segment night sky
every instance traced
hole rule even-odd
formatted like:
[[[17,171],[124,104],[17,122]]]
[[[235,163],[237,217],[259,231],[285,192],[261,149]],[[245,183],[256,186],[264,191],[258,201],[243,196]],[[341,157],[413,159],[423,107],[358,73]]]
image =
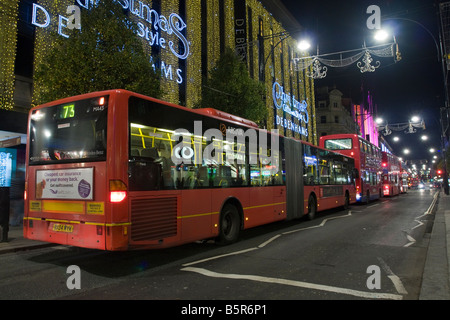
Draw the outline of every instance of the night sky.
[[[439,116],[439,107],[444,106],[444,89],[441,63],[438,59],[438,53],[435,42],[425,29],[416,23],[399,19],[409,19],[420,23],[433,34],[439,45],[438,20],[438,7],[434,5],[434,0],[384,0],[380,1],[352,0],[339,1],[321,0],[313,1],[281,0],[302,26],[306,29],[314,44],[311,53],[315,53],[318,44],[320,54],[330,53],[361,48],[365,41],[367,46],[375,45],[373,38],[373,31],[367,28],[366,22],[370,15],[366,13],[368,5],[378,5],[381,10],[383,28],[393,29],[403,59],[399,62],[395,63],[393,58],[372,58],[381,62],[381,66],[373,73],[361,73],[355,64],[345,68],[328,68],[328,76],[324,79],[315,81],[316,86],[335,86],[344,93],[344,97],[351,97],[355,103],[361,103],[361,87],[370,91],[377,106],[378,115],[392,124],[408,122],[413,115],[418,115],[425,120],[426,130],[418,129],[416,134],[406,134],[401,131],[386,137],[387,142],[394,148],[394,153],[407,159],[430,159],[429,148],[434,146],[437,150],[441,148]],[[409,148],[412,153],[406,157],[403,153],[403,148]],[[424,143],[420,137],[425,134],[430,138]],[[393,136],[397,136],[402,140],[398,142],[392,141]]]

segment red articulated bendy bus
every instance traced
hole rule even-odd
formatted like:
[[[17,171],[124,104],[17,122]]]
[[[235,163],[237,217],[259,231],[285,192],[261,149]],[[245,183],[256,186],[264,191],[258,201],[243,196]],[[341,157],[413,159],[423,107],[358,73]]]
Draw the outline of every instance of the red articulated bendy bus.
[[[27,146],[24,236],[29,239],[104,250],[124,250],[168,247],[205,239],[213,238],[224,244],[236,241],[241,230],[281,220],[300,218],[306,215],[312,218],[317,211],[347,205],[356,198],[353,176],[354,159],[297,140],[259,129],[255,123],[214,109],[189,109],[124,90],[109,90],[63,99],[30,109]]]

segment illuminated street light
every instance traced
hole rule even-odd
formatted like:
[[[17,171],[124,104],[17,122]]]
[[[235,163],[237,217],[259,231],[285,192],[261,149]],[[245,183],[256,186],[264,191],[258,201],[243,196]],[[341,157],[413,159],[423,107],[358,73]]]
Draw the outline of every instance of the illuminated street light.
[[[428,140],[428,137],[425,135],[424,135],[420,138],[424,141]]]
[[[404,154],[409,154],[410,152],[410,150],[409,149],[405,149],[403,150]]]
[[[399,137],[397,137],[397,136],[393,138],[393,141],[398,142],[400,140]]]
[[[415,123],[420,121],[420,118],[418,116],[414,116],[411,118],[411,122]]]
[[[430,148],[429,150],[432,154],[433,152],[434,154],[435,150],[434,148]]]
[[[298,46],[297,46],[300,51],[306,51],[311,48],[311,46],[310,42],[306,40],[303,40],[298,43]]]
[[[377,31],[374,36],[375,40],[380,41],[380,42],[385,40],[389,37],[389,33],[384,30],[381,29]]]

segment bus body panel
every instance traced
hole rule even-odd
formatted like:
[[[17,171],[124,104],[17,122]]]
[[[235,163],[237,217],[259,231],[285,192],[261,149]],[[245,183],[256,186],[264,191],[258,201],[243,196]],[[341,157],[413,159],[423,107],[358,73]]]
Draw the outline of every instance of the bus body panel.
[[[103,163],[92,163],[86,164],[82,163],[68,167],[67,165],[45,166],[36,166],[28,167],[27,174],[27,198],[25,202],[24,233],[24,237],[35,240],[53,242],[68,245],[72,245],[82,247],[93,247],[99,249],[106,249],[105,238],[106,232],[108,211],[110,210],[109,204],[105,196],[107,190],[105,173],[107,164]],[[30,186],[35,186],[42,183],[42,181],[36,181],[37,172],[46,173],[57,173],[61,174],[75,168],[93,168],[93,178],[94,184],[92,187],[93,193],[93,200],[70,200],[54,198],[43,198],[38,196],[36,190],[39,188],[30,188]],[[50,189],[53,185],[59,182],[50,180],[59,178],[47,178],[45,187]]]
[[[174,129],[144,123],[147,133],[133,136],[129,109],[137,110],[145,105],[136,103],[136,99],[149,102],[152,107],[168,108],[170,114],[181,114],[188,119],[203,119],[206,125],[203,131],[214,127],[216,123],[228,127],[233,131],[255,129],[248,121],[240,121],[238,117],[229,117],[225,120],[219,117],[220,113],[191,110],[124,90],[112,90],[88,94],[56,101],[30,110],[29,131],[30,136],[31,119],[36,110],[69,105],[74,101],[95,100],[100,97],[107,97],[107,136],[106,156],[105,160],[89,162],[75,159],[66,164],[52,159],[48,164],[30,163],[30,148],[27,148],[27,197],[25,211],[24,236],[30,239],[104,250],[122,250],[170,247],[199,240],[215,238],[219,235],[222,209],[228,204],[234,205],[239,213],[242,230],[276,221],[300,218],[308,212],[308,196],[313,193],[317,200],[317,210],[321,211],[345,205],[345,194],[349,193],[351,202],[355,201],[355,189],[348,173],[340,176],[340,182],[319,182],[318,160],[315,171],[318,185],[305,185],[304,151],[310,149],[325,156],[322,160],[334,171],[333,160],[340,166],[347,165],[351,169],[354,165],[351,159],[297,140],[272,134],[280,143],[278,160],[286,159],[281,177],[281,165],[252,167],[246,162],[244,184],[231,185],[223,168],[215,165],[214,176],[224,175],[220,183],[209,180],[209,186],[177,185],[181,181],[188,181],[202,164],[195,167],[171,165],[166,175],[161,173],[161,181],[174,183],[174,187],[165,189],[163,184],[151,189],[137,185],[151,180],[152,169],[163,170],[164,164],[155,165],[156,160],[132,156],[132,138],[142,142],[139,152],[149,149],[156,141],[170,143],[170,150],[173,156],[175,141],[163,137],[163,129]],[[37,197],[36,173],[40,170],[74,170],[78,168],[93,168],[93,198],[88,200],[44,199]],[[113,200],[112,193],[118,190],[125,195],[121,200]],[[134,121],[144,129],[139,117],[134,116]],[[58,128],[64,128],[67,122],[58,121]],[[245,157],[250,157],[251,147],[245,149]],[[275,176],[271,166],[279,169],[279,173]],[[174,120],[163,121],[167,126]],[[193,138],[192,149],[197,148]],[[154,131],[147,132],[151,125]],[[47,210],[50,203],[53,211]],[[133,106],[129,104],[135,98]],[[332,179],[329,173],[326,179]],[[176,177],[184,179],[175,181]]]
[[[381,172],[381,153],[379,148],[355,134],[334,134],[336,135],[321,136],[319,145],[323,148],[327,148],[347,156],[354,158],[356,167],[359,173],[359,179],[356,179],[356,201],[359,202],[365,203],[371,200],[379,199],[382,195]],[[330,148],[331,141],[341,141],[343,140],[351,140],[351,146],[345,147],[341,149]]]
[[[391,196],[400,195],[402,188],[401,161],[395,156],[384,151],[382,153],[382,187],[384,196]]]

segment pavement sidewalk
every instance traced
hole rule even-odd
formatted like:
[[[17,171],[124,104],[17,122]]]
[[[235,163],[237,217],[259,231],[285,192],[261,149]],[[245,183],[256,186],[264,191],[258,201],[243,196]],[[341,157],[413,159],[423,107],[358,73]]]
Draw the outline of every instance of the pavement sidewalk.
[[[18,226],[10,226],[8,234],[8,242],[0,242],[0,254],[2,254],[20,251],[26,250],[30,250],[40,248],[51,246],[55,246],[57,244],[25,239],[23,236],[23,226],[22,225]]]
[[[428,248],[422,281],[421,292],[420,290],[419,300],[450,300],[450,212],[450,195],[446,195],[442,190],[439,196],[431,235]]]
[[[429,244],[425,265],[419,300],[450,300],[450,205],[450,196],[441,191],[435,209],[435,217]],[[0,242],[0,254],[15,252],[25,250],[29,250],[51,246],[55,246],[56,244],[31,240],[23,238],[23,228],[21,224],[20,226],[10,226],[7,242]]]

